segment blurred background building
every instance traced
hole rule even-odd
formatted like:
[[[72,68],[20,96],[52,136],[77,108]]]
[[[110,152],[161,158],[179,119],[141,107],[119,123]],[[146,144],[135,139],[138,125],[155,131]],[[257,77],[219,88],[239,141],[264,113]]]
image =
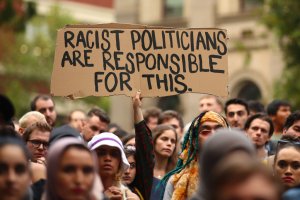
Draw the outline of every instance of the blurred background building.
[[[263,8],[263,3],[259,0],[146,0],[40,0],[36,1],[36,11],[38,15],[47,16],[53,6],[58,5],[61,10],[69,14],[79,23],[89,24],[114,22],[153,25],[183,28],[188,28],[192,27],[201,28],[207,28],[214,27],[227,29],[229,38],[228,43],[229,51],[228,55],[229,61],[228,65],[229,71],[229,97],[238,97],[250,100],[258,100],[266,104],[273,98],[273,89],[274,83],[281,75],[284,65],[280,51],[275,38],[260,21],[259,10]],[[184,95],[160,98],[149,98],[144,100],[144,106],[156,105],[164,109],[176,109],[183,113],[185,122],[190,121],[193,117],[197,115],[199,99],[201,95],[197,94],[184,94]],[[123,96],[114,96],[109,98],[110,105],[109,112],[113,122],[116,122],[129,131],[132,126],[132,112],[131,99]],[[60,112],[64,112],[65,106],[62,106]]]

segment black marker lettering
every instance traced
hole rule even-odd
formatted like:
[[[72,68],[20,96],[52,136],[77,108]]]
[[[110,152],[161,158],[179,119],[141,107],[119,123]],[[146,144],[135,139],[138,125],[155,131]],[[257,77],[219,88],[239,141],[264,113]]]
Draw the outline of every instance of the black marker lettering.
[[[80,64],[82,68],[83,66],[84,68],[84,65],[80,59],[81,55],[81,52],[77,50],[73,51],[73,66],[76,66],[76,63]]]
[[[116,89],[118,82],[118,80],[116,74],[114,72],[110,72],[106,75],[105,80],[105,88],[108,92],[112,92]],[[108,85],[109,80],[108,80],[111,76],[113,79],[113,80],[109,82],[114,84],[112,86],[110,89]]]
[[[211,36],[208,32],[205,32],[206,39],[207,49],[208,50],[212,49],[210,47],[211,45],[213,49],[216,49],[217,48],[216,35],[214,31],[213,34],[213,39]]]
[[[168,35],[170,44],[170,48],[173,48],[173,34],[176,32],[173,30],[169,30],[171,31],[165,31]]]
[[[175,87],[175,91],[180,94],[184,93],[186,92],[188,88],[186,84],[182,82],[181,81],[181,80],[185,80],[185,77],[181,74],[179,74],[175,76],[175,83],[177,83],[177,84],[182,86],[184,88],[180,89],[177,89],[179,88]]]
[[[75,46],[72,42],[72,41],[74,38],[74,33],[70,31],[66,31],[65,33],[64,31],[64,35],[65,47],[66,49],[69,45],[70,46],[73,48],[75,48]]]
[[[201,32],[198,32],[197,36],[196,47],[197,50],[202,49],[200,46],[201,44],[203,48],[204,49],[206,50],[207,49],[206,44],[204,40],[203,36]]]
[[[92,50],[84,50],[84,56],[85,66],[88,67],[92,67],[95,65],[93,63],[89,63],[90,59],[90,55],[88,54],[92,53]]]
[[[70,65],[74,64],[72,62],[72,60],[68,52],[69,51],[65,51],[63,55],[63,57],[61,61],[61,66],[64,67],[65,66],[65,62],[68,61]]]
[[[128,53],[126,57],[130,64],[131,64],[131,68],[130,68],[128,63],[125,64],[126,71],[131,74],[133,74],[135,71],[135,65],[132,59],[134,59],[134,54],[132,53]]]
[[[103,72],[95,72],[94,77],[95,91],[98,92],[99,91],[98,84],[103,82],[103,79],[100,79],[99,75],[100,76],[101,76],[105,73]]]
[[[198,66],[196,60],[196,56],[193,54],[188,54],[188,62],[189,72],[192,73],[196,73],[198,70]],[[194,68],[192,67],[195,66]]]
[[[87,46],[90,50],[91,49],[94,47],[94,42],[91,42],[91,44],[89,38],[93,36],[89,36],[89,35],[93,35],[93,31],[89,30],[88,30],[86,34],[87,43],[86,41],[87,45]]]
[[[148,54],[146,58],[145,65],[148,70],[154,70],[156,67],[156,60],[155,55],[151,54]]]
[[[213,61],[214,58],[219,59],[220,59],[223,57],[219,55],[209,55],[209,63],[210,71],[216,73],[224,73],[224,70],[222,70],[214,69],[214,64],[215,66],[216,64],[218,63]]]
[[[154,89],[152,87],[151,81],[151,78],[154,78],[155,77],[154,74],[144,74],[143,73],[142,78],[146,78],[147,80],[148,89],[150,90]]]
[[[209,69],[205,69],[203,66],[202,56],[200,53],[198,57],[199,58],[199,62],[201,62],[201,64],[199,64],[200,68],[200,72],[209,72]]]
[[[114,30],[110,32],[115,34],[116,42],[116,47],[119,52],[120,48],[120,33],[123,33],[125,31],[121,30]]]
[[[160,80],[159,74],[156,74],[156,78],[157,88],[160,89],[161,89],[162,85],[161,87],[162,83],[164,86],[164,90],[167,91],[169,90],[168,85],[167,75],[165,74],[163,74],[163,78],[161,79]]]
[[[136,43],[138,43],[141,39],[140,33],[138,31],[134,30],[133,30],[130,32],[131,36],[132,47],[134,51],[136,48]]]
[[[178,74],[180,71],[180,64],[178,63],[180,60],[179,56],[176,54],[171,54],[170,61],[173,65],[174,67],[175,65],[175,70],[171,65],[170,68],[170,72],[173,74]]]
[[[107,66],[111,68],[113,70],[115,70],[114,65],[109,62],[111,58],[111,54],[109,52],[105,52],[105,51],[102,53],[103,57],[103,67],[105,71],[107,70]]]
[[[142,34],[142,48],[144,51],[148,51],[152,46],[152,42],[151,33],[150,34],[149,30],[144,30]],[[150,44],[146,44],[146,41],[150,42],[148,43]]]
[[[227,49],[226,44],[222,41],[225,40],[226,40],[226,35],[223,31],[219,31],[217,35],[217,39],[221,45],[222,46],[221,48],[218,44],[217,50],[220,55],[225,55],[227,53]],[[222,40],[221,38],[222,36]]]
[[[132,91],[132,88],[129,84],[130,79],[130,75],[128,73],[124,72],[120,72],[120,90],[123,91],[124,91],[124,84],[128,90],[131,91]]]
[[[82,43],[83,47],[86,48],[86,44],[85,37],[83,31],[79,31],[77,37],[76,45],[77,47],[81,44],[79,43]]]
[[[103,30],[102,33],[102,38],[104,42],[105,40],[106,44],[105,46],[105,43],[102,43],[101,45],[101,49],[104,51],[108,51],[110,48],[110,42],[108,38],[109,36],[109,31],[107,30]]]
[[[121,61],[120,56],[124,55],[123,54],[123,52],[114,52],[115,67],[116,70],[124,70],[125,68],[125,66],[120,66],[120,59]]]

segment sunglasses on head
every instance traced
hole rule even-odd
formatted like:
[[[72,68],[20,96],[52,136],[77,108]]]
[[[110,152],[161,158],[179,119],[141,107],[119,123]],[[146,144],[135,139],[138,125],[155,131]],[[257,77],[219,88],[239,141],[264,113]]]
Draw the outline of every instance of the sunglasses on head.
[[[126,145],[125,147],[124,145],[124,150],[132,151],[136,151],[136,147],[132,145]]]
[[[277,151],[283,146],[290,144],[290,146],[296,146],[300,147],[300,142],[297,142],[285,140],[279,140],[277,144]]]

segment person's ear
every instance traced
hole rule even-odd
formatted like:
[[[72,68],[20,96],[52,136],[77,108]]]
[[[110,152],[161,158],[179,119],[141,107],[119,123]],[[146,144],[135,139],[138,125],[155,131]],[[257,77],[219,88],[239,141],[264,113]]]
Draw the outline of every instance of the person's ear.
[[[18,131],[21,136],[24,134],[25,128],[19,127],[19,130]]]

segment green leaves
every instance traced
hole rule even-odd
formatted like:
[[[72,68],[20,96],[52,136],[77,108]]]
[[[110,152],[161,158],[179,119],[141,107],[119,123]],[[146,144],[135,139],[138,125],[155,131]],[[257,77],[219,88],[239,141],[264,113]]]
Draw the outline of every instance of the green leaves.
[[[281,78],[275,85],[275,96],[279,98],[283,98],[287,99],[295,106],[299,108],[300,104],[300,98],[299,94],[300,90],[300,58],[299,54],[300,50],[300,1],[296,0],[267,0],[267,10],[263,16],[263,21],[269,28],[273,30],[278,37],[284,56],[286,66]]]
[[[38,92],[48,93],[49,90],[53,63],[54,59],[55,49],[57,30],[62,28],[68,24],[76,24],[76,22],[65,10],[61,10],[57,5],[53,7],[47,16],[32,16],[35,12],[32,6],[27,8],[26,16],[28,16],[26,24],[26,31],[17,31],[9,26],[5,25],[1,26],[1,18],[3,14],[1,11],[1,1],[11,1],[9,0],[0,0],[0,52],[3,53],[1,59],[0,72],[4,73],[7,78],[0,83],[4,86],[5,94],[12,100],[17,112],[18,117],[22,115],[29,110],[29,103],[33,96]],[[110,102],[108,98],[92,97],[88,97],[71,103],[75,105],[76,104],[95,105],[100,106],[107,111],[109,107]],[[55,101],[63,105],[67,103],[63,98],[56,98]]]

